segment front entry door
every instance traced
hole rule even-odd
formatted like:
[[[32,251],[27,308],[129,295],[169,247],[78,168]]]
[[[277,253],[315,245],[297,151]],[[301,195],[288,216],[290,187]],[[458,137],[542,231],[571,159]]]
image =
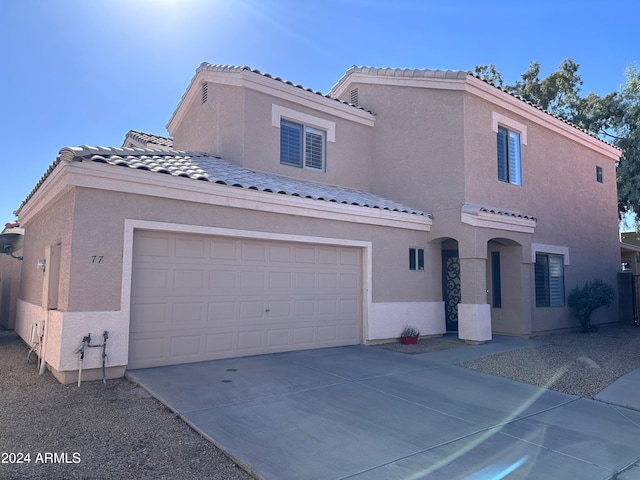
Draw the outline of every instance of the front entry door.
[[[458,305],[461,301],[460,263],[457,250],[442,250],[442,286],[443,298],[445,305],[445,309],[446,327],[447,331],[458,331]]]

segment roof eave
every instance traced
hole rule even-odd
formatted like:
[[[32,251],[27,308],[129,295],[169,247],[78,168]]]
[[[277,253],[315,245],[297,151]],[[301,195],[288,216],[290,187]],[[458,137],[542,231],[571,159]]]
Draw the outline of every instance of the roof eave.
[[[200,85],[207,81],[221,84],[248,88],[261,91],[294,102],[303,103],[308,107],[326,111],[328,109],[335,114],[372,126],[375,120],[373,113],[364,109],[332,97],[302,86],[246,67],[230,67],[226,68],[205,63],[200,65],[172,115],[166,127],[172,137],[174,133],[186,114],[188,107],[197,97],[200,93]]]

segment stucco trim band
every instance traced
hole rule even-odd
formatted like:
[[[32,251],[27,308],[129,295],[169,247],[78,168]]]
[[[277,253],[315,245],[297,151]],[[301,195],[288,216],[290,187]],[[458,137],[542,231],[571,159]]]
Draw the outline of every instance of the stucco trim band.
[[[461,222],[475,227],[496,229],[514,232],[526,233],[533,234],[537,223],[535,219],[517,214],[502,213],[498,210],[494,211],[491,209],[474,205],[466,204],[461,207]]]
[[[531,260],[534,264],[536,260],[536,253],[546,253],[551,254],[562,255],[564,260],[564,265],[566,266],[570,265],[570,260],[569,247],[563,246],[551,245],[535,243],[531,243]]]
[[[326,131],[326,138],[327,142],[335,143],[335,133],[336,127],[335,122],[324,119],[275,104],[272,104],[272,126],[280,128],[281,124],[281,119],[283,118],[300,122],[306,125],[312,126],[320,129]]]

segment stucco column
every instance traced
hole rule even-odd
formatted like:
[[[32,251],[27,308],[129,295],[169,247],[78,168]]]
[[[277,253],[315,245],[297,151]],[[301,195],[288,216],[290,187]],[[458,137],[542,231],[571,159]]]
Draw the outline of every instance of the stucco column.
[[[469,343],[483,343],[491,339],[491,315],[490,306],[487,302],[486,265],[486,258],[460,258],[461,292],[461,302],[458,307],[458,326],[459,338]]]

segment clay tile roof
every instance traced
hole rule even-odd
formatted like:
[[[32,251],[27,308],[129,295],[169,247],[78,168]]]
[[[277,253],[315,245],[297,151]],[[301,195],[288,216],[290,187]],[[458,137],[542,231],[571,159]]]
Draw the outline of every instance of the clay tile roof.
[[[407,68],[383,68],[360,66],[354,66],[348,69],[332,88],[330,94],[335,91],[337,87],[345,81],[349,75],[356,73],[360,73],[373,76],[413,78],[431,78],[457,80],[463,80],[468,76],[468,71],[454,70],[413,69]]]
[[[503,209],[499,209],[491,207],[482,206],[469,204],[464,204],[462,207],[462,212],[469,214],[476,215],[476,216],[480,214],[480,212],[506,216],[528,220],[537,221],[537,218],[533,216],[524,214],[520,212],[516,212]]]
[[[56,160],[21,205],[18,210],[28,201],[60,162],[84,162],[88,161],[188,178],[194,180],[206,181],[217,184],[331,202],[431,217],[430,214],[369,192],[335,186],[316,183],[248,170],[224,160],[217,156],[201,152],[140,148],[79,146],[62,148]]]

